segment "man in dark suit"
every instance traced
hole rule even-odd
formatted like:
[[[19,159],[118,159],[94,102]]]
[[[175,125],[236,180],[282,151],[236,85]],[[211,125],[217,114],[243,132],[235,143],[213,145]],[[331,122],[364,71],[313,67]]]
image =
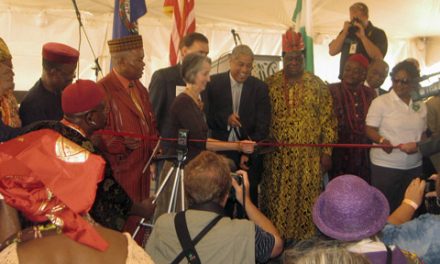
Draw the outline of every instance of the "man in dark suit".
[[[219,140],[228,141],[235,141],[243,139],[250,139],[258,142],[268,137],[271,114],[271,110],[267,86],[263,81],[251,76],[254,56],[252,51],[247,45],[238,45],[233,50],[230,59],[230,71],[211,76],[211,80],[206,89],[209,106],[207,118],[209,127],[212,131],[212,137]],[[249,171],[250,191],[251,199],[255,205],[258,201],[258,185],[260,181],[262,168],[262,159],[261,155],[254,155],[250,156],[237,152],[230,151],[222,153],[234,161],[236,166]]]
[[[153,75],[149,87],[150,102],[151,102],[155,116],[157,120],[157,124],[160,135],[163,135],[167,120],[169,116],[169,111],[172,103],[177,95],[183,91],[185,87],[185,83],[181,75],[180,68],[181,70],[181,64],[180,64],[157,70]],[[188,54],[196,52],[207,55],[209,51],[209,45],[208,40],[204,35],[194,32],[185,36],[181,41],[179,45],[180,54],[182,59]]]
[[[404,144],[400,144],[399,147],[400,150],[408,154],[412,154],[415,153],[420,152],[423,156],[428,157],[438,153],[440,153],[440,136],[436,136],[425,140],[423,140],[419,142],[409,142]],[[437,168],[436,169],[440,168],[440,163],[436,161],[433,161],[433,165]]]

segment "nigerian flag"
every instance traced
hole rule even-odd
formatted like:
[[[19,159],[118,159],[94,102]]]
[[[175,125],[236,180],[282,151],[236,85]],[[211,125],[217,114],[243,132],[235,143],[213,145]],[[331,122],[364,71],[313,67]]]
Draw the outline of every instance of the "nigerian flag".
[[[301,33],[304,41],[305,47],[306,70],[313,73],[314,71],[313,47],[312,30],[312,0],[297,0],[296,9],[295,7],[294,13],[291,20],[295,23],[295,31]]]

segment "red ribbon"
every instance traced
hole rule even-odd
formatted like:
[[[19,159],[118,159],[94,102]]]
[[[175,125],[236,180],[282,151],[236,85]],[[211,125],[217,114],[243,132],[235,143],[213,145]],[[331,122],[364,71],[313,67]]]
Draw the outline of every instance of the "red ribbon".
[[[393,146],[381,144],[329,144],[312,144],[294,143],[272,142],[257,142],[256,144],[257,146],[278,147],[318,147],[325,148],[323,147],[342,148],[382,148],[387,147],[398,148],[400,145]],[[146,136],[129,132],[117,132],[109,130],[100,130],[95,132],[95,134],[116,136],[136,138],[152,141],[177,141],[177,138],[160,138],[156,136]],[[188,139],[189,142],[207,142],[211,140],[204,139]],[[224,142],[234,144],[237,142]]]

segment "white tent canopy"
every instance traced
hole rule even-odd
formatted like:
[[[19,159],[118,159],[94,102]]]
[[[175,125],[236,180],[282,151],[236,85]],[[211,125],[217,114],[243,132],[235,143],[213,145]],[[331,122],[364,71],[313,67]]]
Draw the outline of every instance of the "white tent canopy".
[[[65,43],[74,47],[79,47],[79,30],[72,1],[50,0],[0,0],[0,21],[4,25],[0,30],[0,35],[8,44],[11,50],[16,76],[16,90],[28,90],[39,77],[41,73],[41,47],[44,43],[52,41]],[[234,29],[239,33],[243,42],[251,47],[257,55],[279,55],[281,51],[281,35],[287,27],[292,26],[291,17],[297,1],[290,0],[195,0],[197,30],[207,36],[210,41],[210,57],[214,59],[231,50],[234,44],[230,30]],[[385,30],[389,40],[389,48],[385,60],[392,66],[397,62],[408,57],[415,57],[421,62],[423,74],[440,69],[436,63],[440,58],[440,1],[432,0],[389,0],[385,1],[365,0],[370,10],[370,20],[377,26]],[[336,81],[339,61],[339,56],[331,57],[328,53],[328,43],[337,35],[348,16],[348,7],[356,1],[340,0],[313,0],[313,34],[315,41],[315,73],[323,79],[332,82]],[[140,20],[140,32],[143,36],[147,63],[143,81],[147,85],[153,71],[168,65],[168,54],[169,38],[173,21],[162,12],[163,0],[147,0],[148,13]],[[83,22],[94,51],[105,73],[108,72],[109,56],[106,43],[111,37],[114,0],[78,0],[77,4],[81,12]],[[82,33],[80,65],[80,78],[94,78],[93,66],[95,61],[85,38]]]

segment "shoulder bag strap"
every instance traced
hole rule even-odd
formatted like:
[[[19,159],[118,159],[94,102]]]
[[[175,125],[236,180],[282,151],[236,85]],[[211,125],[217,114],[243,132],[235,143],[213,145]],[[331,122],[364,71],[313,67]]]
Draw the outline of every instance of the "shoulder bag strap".
[[[389,246],[385,245],[387,251],[387,255],[386,264],[392,264],[392,251]]]
[[[178,238],[183,250],[173,261],[172,263],[175,264],[179,263],[185,256],[190,264],[200,264],[201,262],[196,250],[195,246],[215,225],[223,216],[218,214],[192,241],[188,229],[185,216],[185,212],[178,212],[174,220],[176,231]]]

